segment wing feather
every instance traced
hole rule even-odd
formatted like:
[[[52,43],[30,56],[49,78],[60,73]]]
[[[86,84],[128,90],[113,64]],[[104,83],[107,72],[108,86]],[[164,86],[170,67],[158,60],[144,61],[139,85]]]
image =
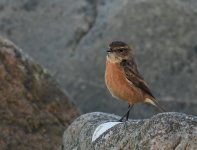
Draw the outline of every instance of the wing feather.
[[[137,68],[137,66],[133,60],[127,61],[129,60],[125,60],[121,62],[120,65],[125,69],[123,69],[127,79],[128,79],[128,81],[133,83],[136,87],[141,89],[143,91],[149,95],[154,98],[154,97],[149,88],[147,84],[144,80],[142,76],[140,74]]]

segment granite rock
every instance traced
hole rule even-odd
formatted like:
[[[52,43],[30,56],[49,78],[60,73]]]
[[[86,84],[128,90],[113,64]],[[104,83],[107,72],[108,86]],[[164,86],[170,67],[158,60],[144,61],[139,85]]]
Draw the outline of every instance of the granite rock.
[[[154,116],[149,119],[139,120],[129,120],[125,122],[120,123],[107,130],[102,134],[94,141],[92,141],[92,137],[96,128],[100,125],[107,122],[115,122],[120,118],[114,115],[103,113],[98,112],[94,112],[83,115],[76,119],[67,129],[64,133],[63,141],[64,145],[64,150],[72,150],[76,149],[85,150],[130,150],[130,149],[135,150],[161,150],[165,149],[169,150],[174,149],[178,150],[181,149],[189,150],[193,150],[197,149],[197,142],[196,144],[197,136],[197,117],[180,113],[171,112],[169,113],[162,113]]]

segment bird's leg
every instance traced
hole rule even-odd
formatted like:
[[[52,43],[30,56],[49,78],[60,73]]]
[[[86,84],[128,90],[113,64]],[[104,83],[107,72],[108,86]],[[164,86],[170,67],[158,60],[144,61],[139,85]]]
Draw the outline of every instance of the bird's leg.
[[[133,105],[129,105],[128,109],[129,107],[126,117],[126,121],[127,121],[129,117],[130,111],[132,109]]]
[[[129,117],[130,110],[132,109],[133,105],[134,104],[130,105],[129,103],[128,108],[128,110],[119,121],[119,123],[120,121],[121,123],[126,116],[126,120],[124,121],[127,121]]]

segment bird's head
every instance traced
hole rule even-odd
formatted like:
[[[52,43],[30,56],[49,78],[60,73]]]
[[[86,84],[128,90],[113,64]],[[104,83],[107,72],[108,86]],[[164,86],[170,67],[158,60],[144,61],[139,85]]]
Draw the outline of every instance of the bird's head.
[[[127,60],[132,58],[132,50],[126,43],[119,41],[115,41],[109,44],[109,49],[107,51],[107,58],[110,62],[115,63],[119,63],[123,61],[123,60]]]

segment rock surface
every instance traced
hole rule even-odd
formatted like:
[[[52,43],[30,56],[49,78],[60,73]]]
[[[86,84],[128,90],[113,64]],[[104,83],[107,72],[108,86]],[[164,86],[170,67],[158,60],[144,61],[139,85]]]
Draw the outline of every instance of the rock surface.
[[[42,149],[51,150],[58,149],[61,145],[61,139],[62,133],[65,129],[71,122],[79,113],[75,106],[67,100],[68,99],[62,91],[57,85],[46,71],[38,65],[33,63],[22,51],[11,42],[5,39],[0,38],[0,121],[0,149],[3,150],[44,150]]]
[[[149,119],[141,120],[129,120],[125,122],[118,124],[106,131],[98,138],[92,143],[92,136],[95,130],[100,124],[113,121],[117,121],[120,117],[112,115],[103,113],[96,112],[83,115],[76,119],[67,129],[64,133],[64,139],[63,137],[64,146],[64,150],[78,150],[76,149],[85,150],[130,150],[128,149],[137,150],[162,150],[164,149],[169,150],[174,149],[178,150],[182,149],[189,150],[193,150],[197,149],[197,142],[196,144],[197,136],[197,117],[189,115],[174,112],[158,114],[154,116]]]
[[[68,91],[68,95],[79,107],[82,112],[101,111],[122,114],[126,106],[123,102],[115,101],[108,93],[103,81],[105,57],[107,45],[114,40],[122,40],[129,43],[134,44],[137,63],[141,72],[155,95],[162,103],[163,107],[170,111],[177,111],[186,112],[190,114],[197,114],[197,104],[196,100],[197,94],[197,58],[196,60],[197,52],[197,32],[196,28],[197,24],[197,1],[195,0],[164,0],[102,0],[96,0],[92,1],[88,0],[41,0],[28,0],[14,1],[0,0],[0,34],[7,36],[14,41],[24,49],[37,61],[48,69],[59,81],[62,86]],[[151,107],[142,106],[136,107],[134,117],[148,117],[154,114]],[[146,108],[147,113],[143,113]]]

